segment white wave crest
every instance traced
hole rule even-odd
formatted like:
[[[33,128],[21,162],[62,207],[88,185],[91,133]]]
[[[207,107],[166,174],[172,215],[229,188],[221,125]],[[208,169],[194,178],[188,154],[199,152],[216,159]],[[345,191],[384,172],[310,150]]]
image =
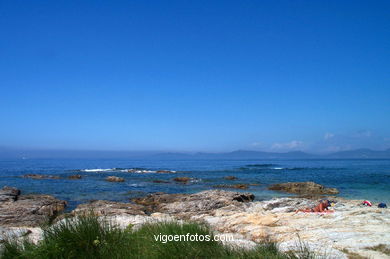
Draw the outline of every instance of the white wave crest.
[[[111,168],[109,169],[103,169],[100,168],[96,169],[84,169],[80,171],[87,172],[102,172],[113,171],[115,170]]]
[[[93,169],[83,169],[79,171],[86,172],[98,172],[96,173],[103,172],[112,172],[131,173],[141,174],[156,173],[176,173],[176,171],[164,170],[152,170],[133,168],[127,168],[129,169],[123,168],[110,168],[106,169],[100,168],[97,168]]]

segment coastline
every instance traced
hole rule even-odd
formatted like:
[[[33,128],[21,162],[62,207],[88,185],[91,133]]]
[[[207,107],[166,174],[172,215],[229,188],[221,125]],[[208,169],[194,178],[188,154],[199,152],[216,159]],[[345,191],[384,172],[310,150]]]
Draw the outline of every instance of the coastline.
[[[389,173],[390,165],[389,160],[383,161],[368,161],[364,160],[354,161],[346,160],[316,161],[275,161],[251,160],[239,161],[164,161],[100,160],[25,160],[17,160],[6,162],[0,162],[0,187],[5,185],[14,186],[20,189],[25,193],[44,193],[69,201],[68,208],[74,209],[77,205],[93,200],[111,200],[125,202],[132,198],[143,196],[153,192],[180,193],[192,193],[215,188],[230,190],[234,189],[223,187],[238,184],[248,185],[247,191],[254,193],[259,200],[285,196],[285,194],[266,189],[269,185],[282,182],[314,181],[325,186],[338,188],[342,196],[353,199],[367,199],[373,202],[383,202],[390,203],[390,192],[388,188],[390,177]],[[107,176],[114,176],[123,178],[125,182],[106,182]],[[173,179],[179,177],[190,177],[188,182],[178,182]],[[137,173],[133,172],[136,168],[140,169],[154,173]],[[237,178],[233,180],[225,179],[226,176],[233,176]],[[69,179],[78,174],[82,179]],[[27,178],[26,175],[39,175],[35,178]],[[104,169],[99,172],[89,172],[89,170]],[[171,169],[176,173],[163,173]],[[122,172],[126,170],[133,171],[131,172]]]
[[[375,247],[387,246],[390,236],[390,216],[387,209],[361,206],[361,200],[351,200],[336,196],[328,197],[336,202],[333,208],[335,212],[326,214],[295,212],[299,209],[314,206],[318,200],[318,196],[309,198],[297,197],[274,198],[266,201],[253,201],[254,195],[250,193],[219,190],[214,189],[193,194],[152,194],[129,203],[125,203],[109,201],[96,201],[80,205],[66,216],[77,216],[91,211],[124,229],[130,225],[136,227],[148,222],[183,221],[197,222],[209,225],[215,232],[235,236],[235,242],[226,245],[235,245],[249,249],[265,239],[271,239],[276,242],[282,251],[287,251],[296,249],[298,245],[303,244],[320,255],[327,255],[327,258],[348,258],[348,255],[354,254],[370,258],[388,258],[389,255],[375,250]],[[36,226],[18,225],[16,221],[14,225],[4,225],[1,229],[3,237],[8,232],[18,232],[20,236],[28,233],[29,238],[37,242],[41,237],[42,229]],[[52,217],[54,224],[62,219],[63,203],[53,198],[55,200],[46,200],[44,206],[39,203],[40,208],[45,208],[42,213]],[[42,197],[49,198],[41,195],[36,197],[42,202]],[[17,201],[2,201],[17,204]]]

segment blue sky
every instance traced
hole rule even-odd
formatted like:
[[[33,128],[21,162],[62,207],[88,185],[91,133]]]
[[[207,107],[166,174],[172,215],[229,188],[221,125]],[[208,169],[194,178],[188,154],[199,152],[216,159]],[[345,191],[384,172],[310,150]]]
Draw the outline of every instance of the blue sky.
[[[224,151],[244,149],[278,151],[301,150],[324,152],[364,147],[379,149],[390,148],[390,1],[384,1],[99,1],[26,1],[11,0],[0,2],[0,26],[1,30],[0,51],[0,114],[2,121],[0,128],[0,146],[38,148],[118,150]]]

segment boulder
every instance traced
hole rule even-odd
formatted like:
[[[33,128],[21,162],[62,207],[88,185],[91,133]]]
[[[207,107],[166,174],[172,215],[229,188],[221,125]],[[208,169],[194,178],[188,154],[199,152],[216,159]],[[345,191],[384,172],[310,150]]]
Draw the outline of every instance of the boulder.
[[[16,188],[12,187],[4,186],[0,191],[0,202],[10,201],[14,201],[16,200],[18,195],[20,195],[20,190]]]
[[[95,215],[102,216],[131,215],[145,215],[144,210],[143,212],[144,207],[136,204],[116,202],[112,201],[99,200],[93,201],[89,203],[78,205],[76,209],[71,212],[72,215],[85,215],[93,212]]]
[[[108,176],[106,179],[106,181],[113,182],[124,182],[125,180],[124,178],[115,176]]]
[[[17,227],[22,226],[33,227],[41,225],[52,219],[65,209],[67,204],[66,201],[59,200],[49,195],[20,195],[20,191],[15,188],[8,187],[1,190],[6,193],[11,193],[11,199],[3,199],[0,203],[0,226],[8,226]]]
[[[22,242],[25,240],[31,241],[32,243],[37,244],[41,239],[42,241],[43,234],[43,230],[39,227],[14,227],[0,226],[0,244],[4,242],[5,240],[9,240],[10,236],[13,240],[17,240]]]
[[[285,192],[304,195],[332,195],[337,194],[340,192],[335,188],[327,188],[322,185],[312,182],[286,182],[288,183],[284,183],[274,184],[268,187],[269,190],[283,191]]]

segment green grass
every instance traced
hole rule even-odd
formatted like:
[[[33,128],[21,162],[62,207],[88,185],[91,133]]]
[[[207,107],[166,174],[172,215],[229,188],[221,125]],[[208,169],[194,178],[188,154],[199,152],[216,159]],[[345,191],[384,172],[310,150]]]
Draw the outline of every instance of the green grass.
[[[44,230],[43,240],[37,245],[32,244],[26,241],[21,243],[14,240],[9,240],[4,243],[4,251],[1,258],[122,258],[123,251],[128,248],[130,235],[125,231],[123,231],[103,221],[99,221],[97,217],[90,216],[67,219]]]
[[[98,258],[122,258],[165,258],[221,258],[276,259],[284,259],[299,258],[294,254],[281,253],[274,242],[266,242],[258,245],[255,249],[249,250],[227,247],[216,241],[212,240],[214,236],[211,230],[206,226],[194,223],[178,223],[172,222],[166,223],[146,224],[137,230],[132,230],[131,225],[127,230],[122,230],[94,216],[84,216],[79,218],[67,219],[44,230],[43,240],[36,245],[27,241],[7,240],[3,244],[2,258],[38,259],[42,258],[78,258],[83,259]],[[178,242],[168,242],[156,241],[154,235],[181,235],[183,240]],[[189,235],[209,235],[211,241],[184,241],[184,236]],[[310,258],[304,256],[300,258]]]

